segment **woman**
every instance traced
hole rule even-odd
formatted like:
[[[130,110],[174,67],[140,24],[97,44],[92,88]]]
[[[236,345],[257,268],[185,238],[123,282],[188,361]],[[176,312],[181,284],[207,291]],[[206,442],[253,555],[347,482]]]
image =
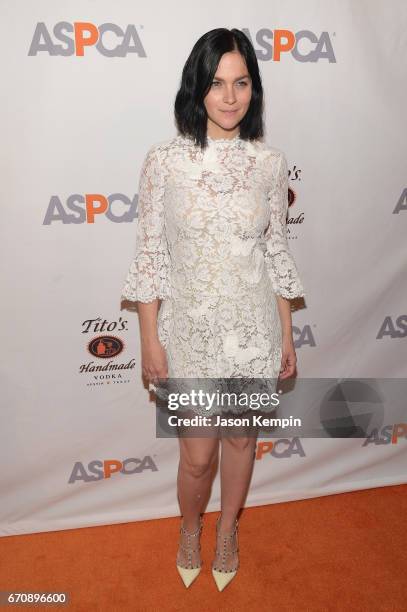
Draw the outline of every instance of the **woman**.
[[[239,30],[220,28],[207,32],[195,44],[183,70],[181,84],[175,100],[175,116],[180,134],[172,139],[153,145],[146,155],[140,175],[136,254],[130,266],[122,293],[123,298],[138,302],[143,373],[152,384],[164,379],[175,380],[180,388],[195,388],[197,379],[207,379],[209,388],[215,388],[220,379],[273,380],[287,378],[294,373],[296,362],[292,333],[290,298],[304,295],[303,287],[287,243],[286,220],[288,205],[288,170],[284,153],[263,143],[263,92],[256,55],[250,40]],[[176,565],[187,588],[199,573],[202,565],[200,554],[201,517],[208,499],[219,446],[219,437],[203,434],[199,437],[179,435],[180,455],[178,474],[178,495],[182,517]],[[215,558],[212,563],[212,573],[220,591],[235,577],[238,566],[237,515],[244,503],[252,472],[256,436],[240,434],[221,438],[221,511],[217,523]],[[220,415],[219,405],[209,410],[191,404],[185,408],[191,414]],[[222,411],[240,415],[248,407],[222,406]]]

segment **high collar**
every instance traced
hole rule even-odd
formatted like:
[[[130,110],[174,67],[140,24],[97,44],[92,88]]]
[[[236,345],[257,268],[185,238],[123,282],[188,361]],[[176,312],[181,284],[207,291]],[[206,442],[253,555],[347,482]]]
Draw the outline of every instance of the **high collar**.
[[[207,134],[207,138],[208,144],[214,144],[212,145],[223,144],[234,144],[240,141],[240,134],[238,134],[231,138],[213,138],[208,135]]]
[[[217,148],[227,146],[235,146],[240,144],[244,142],[244,140],[240,138],[240,134],[238,134],[232,138],[222,138],[216,139],[212,138],[207,134],[207,146],[213,148]],[[178,138],[189,143],[196,144],[192,136],[188,135],[183,136],[181,134]]]

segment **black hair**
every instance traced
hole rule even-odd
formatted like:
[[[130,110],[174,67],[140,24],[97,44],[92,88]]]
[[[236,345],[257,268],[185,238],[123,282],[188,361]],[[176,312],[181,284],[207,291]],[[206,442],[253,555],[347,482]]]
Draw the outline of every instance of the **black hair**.
[[[252,82],[252,94],[249,107],[239,126],[241,139],[248,140],[260,138],[264,136],[263,115],[263,89],[256,54],[250,39],[239,29],[216,28],[206,33],[197,40],[183,68],[180,87],[176,95],[174,107],[177,126],[179,131],[182,135],[191,137],[202,148],[206,147],[207,117],[208,117],[204,103],[204,99],[210,88],[220,60],[224,53],[236,50],[243,56]]]

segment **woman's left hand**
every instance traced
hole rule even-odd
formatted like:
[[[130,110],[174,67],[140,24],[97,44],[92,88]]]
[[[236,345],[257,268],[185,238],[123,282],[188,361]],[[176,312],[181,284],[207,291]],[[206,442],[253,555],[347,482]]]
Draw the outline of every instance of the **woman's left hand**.
[[[292,336],[288,337],[283,337],[282,344],[282,355],[281,362],[279,379],[282,380],[288,378],[294,374],[296,368],[296,364],[297,360],[293,341]]]

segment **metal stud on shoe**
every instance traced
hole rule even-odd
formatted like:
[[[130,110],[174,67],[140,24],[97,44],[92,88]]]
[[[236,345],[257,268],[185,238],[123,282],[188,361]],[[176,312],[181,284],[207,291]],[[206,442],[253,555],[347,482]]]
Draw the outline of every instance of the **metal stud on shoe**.
[[[217,540],[217,545],[215,551],[216,557],[221,557],[221,568],[216,568],[217,562],[215,561],[212,562],[212,574],[219,591],[222,591],[236,575],[239,565],[239,560],[235,567],[231,569],[226,569],[226,560],[228,555],[234,554],[239,551],[238,542],[238,536],[237,532],[238,522],[236,518],[234,530],[229,534],[219,534],[219,516],[216,524]],[[230,551],[226,550],[227,543],[233,539],[236,536],[236,548]],[[223,548],[222,553],[218,548],[218,541],[221,537],[223,541]]]
[[[202,528],[202,518],[200,515],[200,523],[198,529],[192,533],[188,533],[182,524],[180,528],[180,534],[186,536],[187,540],[187,545],[180,544],[179,547],[186,555],[187,559],[186,563],[179,563],[178,558],[179,552],[177,555],[177,569],[186,587],[188,588],[200,573],[202,566],[202,561],[197,565],[192,564],[192,553],[199,553],[201,549],[201,546],[199,542],[199,538]],[[195,545],[191,543],[191,538],[197,538],[195,541]]]

